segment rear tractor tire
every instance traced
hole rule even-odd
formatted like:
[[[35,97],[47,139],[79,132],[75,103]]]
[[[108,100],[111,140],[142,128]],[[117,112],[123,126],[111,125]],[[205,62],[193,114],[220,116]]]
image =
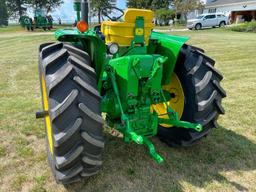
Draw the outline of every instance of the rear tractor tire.
[[[181,120],[196,123],[203,125],[203,131],[199,133],[191,129],[172,127],[167,128],[160,125],[158,133],[159,138],[171,146],[184,146],[182,147],[190,146],[208,134],[211,128],[217,127],[217,120],[220,114],[224,114],[225,112],[221,104],[222,99],[226,97],[226,93],[220,85],[220,82],[223,78],[220,72],[216,69],[214,67],[215,62],[204,54],[202,50],[192,46],[184,45],[180,53],[175,69],[175,73],[179,80],[181,88],[183,93],[184,107],[181,114],[180,113]]]
[[[102,154],[104,146],[103,129],[103,122],[100,109],[100,96],[97,90],[96,74],[94,70],[91,66],[91,61],[89,55],[85,52],[69,44],[57,43],[48,43],[40,46],[39,67],[42,96],[42,102],[44,110],[49,112],[45,115],[46,138],[46,143],[48,155],[48,159],[53,175],[58,183],[67,184],[72,183],[96,174],[100,170],[102,163]]]

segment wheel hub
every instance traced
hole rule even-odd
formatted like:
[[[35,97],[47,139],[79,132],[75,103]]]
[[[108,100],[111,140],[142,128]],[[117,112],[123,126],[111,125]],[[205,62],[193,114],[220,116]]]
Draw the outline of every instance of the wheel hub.
[[[184,110],[184,108],[185,98],[182,86],[180,81],[178,77],[175,73],[173,73],[171,81],[168,85],[163,86],[163,90],[171,94],[171,98],[167,103],[168,106],[171,107],[174,111],[178,113],[180,119],[181,118]],[[160,117],[162,118],[168,119],[170,117],[168,117],[166,105],[164,103],[160,103],[160,104],[153,105],[153,109],[157,112],[158,116],[162,116]],[[163,127],[168,128],[172,127],[172,126],[165,124],[159,124]]]

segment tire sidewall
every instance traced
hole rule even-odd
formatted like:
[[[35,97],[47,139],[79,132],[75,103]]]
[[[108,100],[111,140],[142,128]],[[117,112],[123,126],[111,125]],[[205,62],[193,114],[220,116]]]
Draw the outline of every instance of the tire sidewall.
[[[200,23],[197,23],[195,26],[195,30],[201,30],[202,26]]]

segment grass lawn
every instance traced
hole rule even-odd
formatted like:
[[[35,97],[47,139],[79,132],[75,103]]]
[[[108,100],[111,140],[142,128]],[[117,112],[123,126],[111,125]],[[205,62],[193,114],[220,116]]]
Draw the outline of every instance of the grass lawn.
[[[168,26],[155,26],[155,29],[160,30],[165,30],[180,29],[187,29],[185,25],[177,24],[176,25]]]
[[[17,32],[21,33],[21,32],[29,34],[28,33],[32,34],[30,33],[44,32],[44,30],[42,29],[35,29],[35,31],[34,32],[30,32],[26,30],[28,29],[23,28],[19,25],[11,25],[7,27],[0,27],[0,36],[1,34],[12,33],[19,33]],[[70,27],[67,25],[56,25],[56,27],[55,25],[51,31],[56,31],[57,29],[61,29],[66,27]],[[71,25],[70,26],[71,28]]]
[[[43,120],[35,120],[35,111],[41,108],[39,85],[37,70],[37,50],[40,43],[54,41],[53,35],[20,35],[10,36],[0,35],[0,158],[0,192],[15,191],[32,191],[36,192],[45,191],[70,191],[107,192],[111,191],[118,192],[130,191],[134,192],[209,191],[229,192],[240,191],[256,191],[256,73],[256,34],[250,33],[241,33],[216,29],[210,30],[179,32],[175,34],[192,36],[189,43],[202,48],[206,50],[207,54],[215,59],[217,68],[223,72],[225,78],[222,84],[228,95],[223,104],[227,114],[219,119],[220,128],[212,130],[211,134],[196,145],[187,149],[180,149],[170,148],[155,138],[153,140],[157,147],[158,152],[164,156],[166,161],[161,165],[155,164],[143,147],[132,144],[124,144],[120,139],[107,135],[108,142],[105,150],[103,170],[97,175],[84,182],[66,188],[56,184],[52,176],[47,162],[44,141],[44,127]]]

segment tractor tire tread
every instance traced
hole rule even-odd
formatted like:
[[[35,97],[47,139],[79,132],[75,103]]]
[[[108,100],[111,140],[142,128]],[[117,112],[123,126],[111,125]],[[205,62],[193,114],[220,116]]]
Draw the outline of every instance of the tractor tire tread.
[[[87,64],[83,62],[77,58],[73,56],[70,56],[68,60],[68,62],[75,66],[76,66],[82,69],[83,70],[87,71],[87,74],[96,79],[96,73],[94,69]]]
[[[49,79],[46,79],[51,82],[48,87],[49,93],[54,89],[66,78],[72,73],[73,67],[69,65],[67,66],[65,66],[60,69],[55,73],[54,77],[50,77]]]
[[[68,56],[68,51],[65,49],[61,49],[61,50],[50,56],[45,59],[45,66],[44,66],[46,69],[52,65],[53,65],[59,62],[64,58],[67,56]]]
[[[93,87],[84,81],[84,80],[77,76],[75,76],[73,80],[79,85],[86,91],[90,94],[91,94],[96,97],[96,98],[101,99],[101,96],[100,96],[98,91]]]
[[[105,142],[99,138],[95,138],[95,136],[93,136],[86,132],[82,132],[82,136],[88,143],[92,143],[91,144],[100,148],[104,148],[105,144]]]
[[[53,121],[65,111],[67,111],[65,110],[73,104],[76,99],[78,95],[78,90],[72,90],[72,92],[66,97],[64,101],[51,110],[50,109],[51,119]]]
[[[227,96],[225,90],[221,87],[220,83],[223,78],[222,74],[214,67],[215,61],[209,57],[205,55],[204,51],[201,51],[194,47],[185,44],[182,48],[176,65],[175,72],[179,78],[181,82],[185,97],[185,106],[183,114],[181,120],[190,122],[195,123],[200,123],[203,127],[203,131],[199,133],[191,129],[186,129],[175,127],[169,129],[159,126],[158,137],[164,142],[171,146],[178,147],[187,147],[192,145],[207,135],[208,135],[211,129],[218,126],[217,121],[219,115],[224,114],[225,111],[221,104],[222,99]]]
[[[52,129],[53,153],[48,148],[48,160],[51,166],[52,171],[55,178],[58,183],[69,184],[98,173],[101,168],[102,162],[102,155],[104,147],[103,126],[103,120],[101,116],[100,105],[100,95],[97,90],[97,79],[95,71],[90,65],[91,61],[89,55],[85,52],[69,44],[63,43],[51,43],[40,45],[39,64],[40,79],[44,76],[45,80],[49,105],[49,113]]]
[[[83,150],[83,146],[78,146],[80,147],[77,147],[73,150],[72,150],[67,154],[63,156],[56,156],[55,158],[56,162],[56,166],[59,170],[60,169],[70,164],[71,163],[80,156],[84,149]]]
[[[69,125],[67,129],[63,131],[58,133],[59,134],[53,134],[53,137],[54,145],[56,148],[60,146],[71,138],[76,132],[80,130],[80,126],[82,125],[82,121],[84,121],[80,118],[76,118],[78,119],[71,125]]]

